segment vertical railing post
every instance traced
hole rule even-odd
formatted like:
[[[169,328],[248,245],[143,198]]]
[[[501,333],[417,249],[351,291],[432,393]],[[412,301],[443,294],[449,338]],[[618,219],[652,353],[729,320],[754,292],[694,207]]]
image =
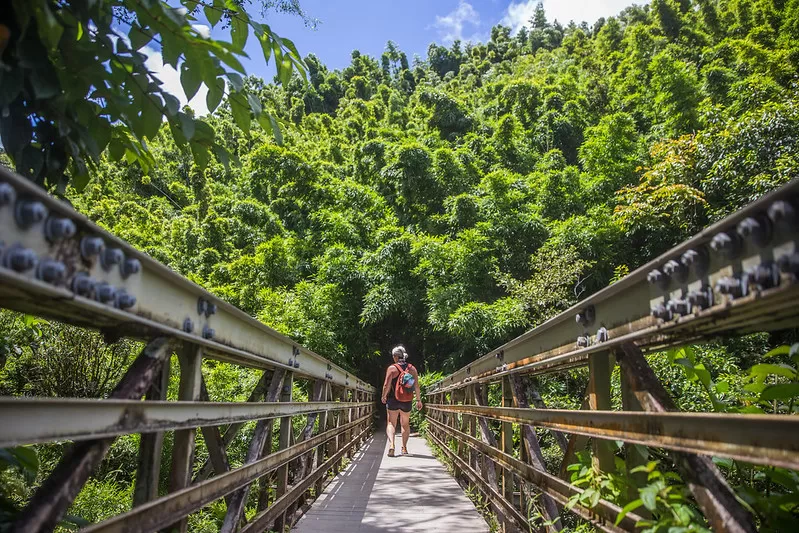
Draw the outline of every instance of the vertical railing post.
[[[170,492],[178,491],[188,486],[191,480],[195,443],[196,429],[179,430],[175,431],[170,478]],[[180,366],[180,377],[178,399],[182,401],[198,401],[201,393],[201,384],[202,348],[185,342],[181,348],[178,355]],[[187,531],[187,517],[172,525],[171,529],[184,533]]]
[[[589,406],[591,410],[611,410],[611,376],[615,361],[608,352],[589,354],[589,377],[588,394]],[[603,472],[615,472],[614,454],[611,442],[605,440],[592,438],[592,446],[594,466]]]
[[[320,415],[318,426],[320,434],[328,431],[331,427],[332,414],[328,411],[324,411]],[[315,451],[317,458],[316,463],[320,465],[324,463],[325,459],[325,451],[330,449],[329,443],[334,439],[331,440],[318,446],[316,452]],[[315,497],[319,497],[323,489],[326,476],[326,473],[319,478],[315,485]],[[323,387],[322,401],[331,401],[331,387],[330,383],[325,383]]]
[[[501,432],[500,447],[501,451],[509,455],[513,455],[513,424],[509,422],[501,422]],[[511,470],[507,469],[503,469],[501,473],[501,489],[504,496],[509,502],[513,502],[514,491],[513,474]],[[502,407],[513,407],[513,395],[509,381],[506,376],[502,381],[501,385],[502,389]]]
[[[164,432],[142,434],[140,438],[139,454],[136,479],[133,497],[133,507],[141,505],[157,498],[158,494],[163,446]],[[146,395],[146,400],[155,401],[166,401],[170,375],[170,359],[167,358]]]
[[[280,417],[280,428],[278,450],[288,448],[291,444],[293,428],[292,427],[292,416]],[[276,478],[276,499],[278,499],[286,493],[288,486],[288,474],[289,464],[287,463],[277,469]],[[293,372],[288,372],[284,379],[282,390],[279,401],[282,402],[291,402],[293,389]],[[284,529],[286,514],[284,511],[277,519],[275,523],[275,530],[282,532]]]

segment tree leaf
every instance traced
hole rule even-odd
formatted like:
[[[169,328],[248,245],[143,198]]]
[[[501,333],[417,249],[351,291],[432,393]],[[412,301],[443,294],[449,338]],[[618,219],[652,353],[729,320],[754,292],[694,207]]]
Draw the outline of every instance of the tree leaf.
[[[183,112],[179,112],[177,116],[179,121],[180,128],[186,140],[190,140],[194,137],[195,131],[195,120]]]
[[[176,115],[180,110],[180,102],[178,98],[171,94],[163,92],[162,95],[165,104],[165,108],[167,115],[172,116]]]
[[[37,24],[39,34],[43,42],[52,50],[57,49],[62,35],[64,31],[64,28],[55,16],[49,7],[48,3],[44,2],[34,2],[34,12]]]
[[[749,374],[753,377],[766,377],[770,375],[777,375],[792,379],[796,376],[796,369],[795,369],[789,365],[781,364],[758,364],[751,367]]]
[[[637,499],[630,502],[622,508],[621,512],[617,516],[615,523],[617,527],[622,521],[627,514],[643,505],[643,501],[641,499]]]
[[[195,96],[199,89],[202,82],[201,73],[198,68],[192,68],[188,63],[188,61],[184,61],[181,65],[181,70],[180,79],[186,98],[190,101]]]
[[[231,17],[231,33],[232,43],[235,48],[240,51],[243,51],[245,45],[249,34],[249,25],[243,14],[240,13]]]
[[[246,102],[246,98],[243,93],[237,91],[230,94],[228,98],[233,116],[235,122],[240,129],[246,133],[249,132],[251,119],[250,116],[250,110]]]
[[[212,6],[204,6],[204,13],[206,17],[212,28],[218,23],[221,18],[223,13],[222,10]]]
[[[763,357],[767,358],[779,355],[788,355],[791,351],[791,347],[787,345],[781,345],[767,352]]]
[[[244,85],[243,79],[239,74],[231,72],[226,73],[226,74],[233,90],[237,92],[242,90]]]
[[[128,36],[133,50],[138,50],[148,44],[152,39],[152,35],[150,31],[141,27],[141,26],[134,24],[129,31]]]
[[[655,511],[657,507],[657,495],[659,491],[658,486],[653,484],[654,485],[649,485],[639,490],[640,498],[644,506],[650,511]]]
[[[793,398],[799,396],[799,383],[787,383],[785,384],[770,385],[760,394],[760,399],[765,401],[778,400],[782,399],[783,400]]]
[[[210,86],[206,98],[206,104],[209,111],[212,112],[217,108],[224,95],[225,87],[225,81],[222,77],[216,79],[216,82]]]
[[[262,106],[260,101],[257,96],[251,93],[247,93],[247,100],[249,104],[251,110],[256,118],[262,114]]]

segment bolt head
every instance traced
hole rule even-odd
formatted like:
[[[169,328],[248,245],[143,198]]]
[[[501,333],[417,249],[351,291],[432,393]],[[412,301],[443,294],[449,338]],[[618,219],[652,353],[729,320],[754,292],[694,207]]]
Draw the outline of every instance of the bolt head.
[[[669,260],[663,267],[663,271],[666,276],[673,277],[678,279],[683,280],[687,277],[687,269],[682,263],[675,260]]]
[[[84,271],[74,276],[71,283],[71,290],[79,296],[88,297],[90,296],[95,287],[95,281],[90,278]]]
[[[128,309],[133,307],[136,303],[136,297],[128,293],[123,290],[118,295],[117,301],[120,309]]]
[[[122,263],[121,268],[121,272],[124,279],[132,275],[138,274],[141,270],[141,264],[139,260],[135,258],[128,258]]]
[[[211,302],[207,302],[207,304],[205,312],[206,317],[216,314],[217,310],[217,306],[216,304]]]
[[[87,260],[99,255],[105,249],[105,243],[101,237],[86,236],[81,239],[80,248],[81,256]]]
[[[40,262],[36,271],[36,277],[45,283],[58,284],[62,282],[66,275],[66,268],[63,262],[47,259]]]
[[[205,299],[201,298],[199,298],[197,304],[197,308],[199,316],[200,315],[206,315],[208,303]]]
[[[17,224],[24,229],[26,229],[44,220],[47,215],[47,209],[41,202],[28,200],[21,200],[16,203],[15,217]]]
[[[214,329],[209,327],[208,325],[204,325],[203,327],[202,334],[203,338],[210,339],[214,337],[215,333]]]
[[[101,263],[104,269],[109,270],[112,266],[121,264],[124,260],[124,254],[122,250],[118,248],[105,248],[101,254]]]
[[[6,267],[20,273],[27,271],[34,267],[38,260],[37,256],[33,250],[16,246],[7,251],[3,261]]]
[[[719,293],[730,296],[733,298],[744,296],[746,294],[744,286],[739,279],[731,277],[726,277],[721,279],[717,282],[716,287]]]
[[[648,283],[657,285],[662,286],[668,282],[668,278],[663,272],[657,269],[654,269],[647,274],[647,279]]]
[[[54,242],[70,238],[76,234],[77,229],[73,221],[66,218],[52,217],[47,220],[45,227],[45,236],[50,242]]]
[[[770,220],[776,224],[783,223],[791,224],[795,221],[796,215],[794,207],[790,202],[783,200],[777,200],[770,205],[767,211],[767,214]]]
[[[95,286],[95,296],[98,301],[102,303],[106,303],[113,302],[115,299],[117,294],[116,289],[107,283],[101,282]]]
[[[194,325],[191,319],[187,317],[186,319],[185,317],[182,327],[183,331],[187,333],[192,333],[194,329]]]
[[[300,362],[297,360],[295,360],[294,363],[294,368],[300,368]]]
[[[16,193],[14,187],[7,183],[3,182],[0,185],[0,206],[10,205],[15,201],[16,197]]]
[[[655,318],[663,320],[668,321],[672,319],[672,312],[665,306],[661,304],[651,310],[651,315]]]

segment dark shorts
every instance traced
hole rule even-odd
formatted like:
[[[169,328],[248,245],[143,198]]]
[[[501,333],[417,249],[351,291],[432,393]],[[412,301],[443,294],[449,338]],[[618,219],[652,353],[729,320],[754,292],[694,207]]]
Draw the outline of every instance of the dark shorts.
[[[386,404],[387,410],[400,410],[404,412],[410,412],[412,408],[412,401],[404,402],[397,401],[395,398],[388,398]]]

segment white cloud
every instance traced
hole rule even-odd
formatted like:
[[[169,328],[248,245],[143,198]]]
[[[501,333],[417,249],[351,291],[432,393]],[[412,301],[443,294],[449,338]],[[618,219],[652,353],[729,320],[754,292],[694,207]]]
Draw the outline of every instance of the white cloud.
[[[451,42],[457,40],[470,40],[474,39],[464,37],[464,28],[470,25],[475,32],[480,25],[480,18],[479,14],[470,3],[460,0],[458,7],[446,15],[442,16],[437,16],[433,27],[439,31],[439,35],[442,41],[447,42]]]
[[[584,21],[591,25],[601,17],[614,16],[632,3],[641,3],[627,0],[542,0],[547,19],[551,23],[557,20],[564,26],[572,21],[578,24]],[[529,26],[529,20],[532,16],[539,0],[522,0],[518,2],[513,1],[509,4],[504,16],[500,22],[504,25],[511,27],[514,32],[524,26]]]
[[[201,85],[200,89],[190,102],[188,101],[181,85],[179,73],[169,65],[163,64],[161,54],[155,50],[149,47],[144,47],[140,51],[149,57],[144,64],[162,83],[163,90],[178,98],[181,104],[181,107],[187,104],[194,110],[196,116],[203,116],[209,114],[206,102],[207,89],[205,85]]]

